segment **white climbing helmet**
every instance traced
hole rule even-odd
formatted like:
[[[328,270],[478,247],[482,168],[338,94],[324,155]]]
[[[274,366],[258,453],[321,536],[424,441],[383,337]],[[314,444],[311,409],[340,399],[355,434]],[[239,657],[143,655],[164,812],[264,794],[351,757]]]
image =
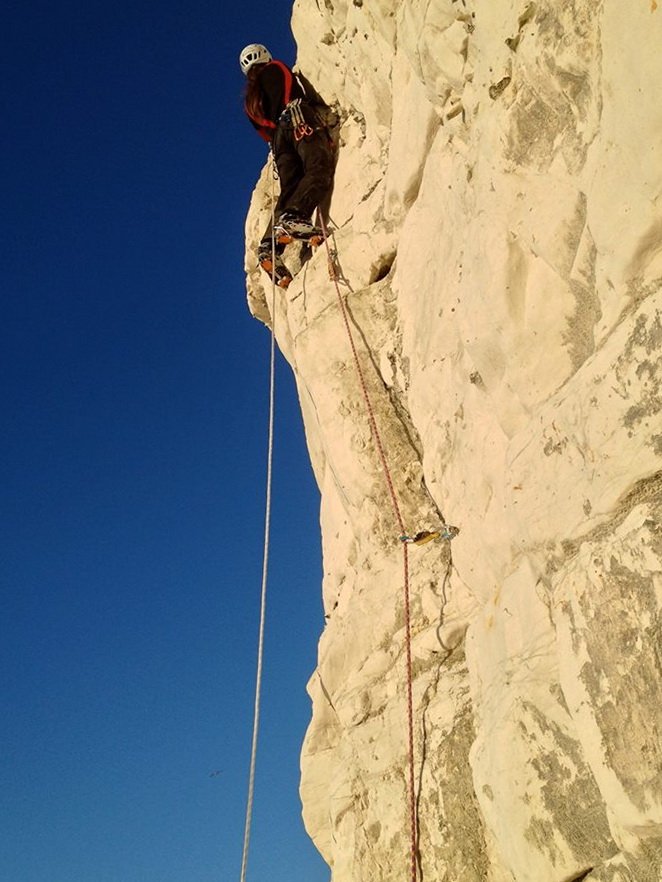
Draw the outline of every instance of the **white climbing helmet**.
[[[263,64],[272,61],[272,56],[268,49],[263,45],[259,44],[249,44],[240,53],[239,59],[242,72],[246,75],[251,67],[257,64]]]

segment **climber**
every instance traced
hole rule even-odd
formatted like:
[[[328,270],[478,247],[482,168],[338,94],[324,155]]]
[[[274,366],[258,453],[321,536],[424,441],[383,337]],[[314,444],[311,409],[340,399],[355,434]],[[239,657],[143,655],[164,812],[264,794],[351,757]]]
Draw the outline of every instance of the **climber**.
[[[277,284],[285,289],[293,278],[282,258],[285,246],[296,239],[313,246],[320,244],[324,237],[321,229],[311,222],[313,212],[330,193],[334,168],[334,153],[324,115],[329,108],[308,81],[300,74],[296,74],[282,62],[273,59],[268,49],[261,44],[249,44],[240,53],[240,67],[247,78],[245,109],[247,116],[260,135],[270,144],[280,181],[280,193],[274,210],[275,266],[272,251],[272,227],[270,223],[259,245],[258,258],[261,267],[270,274],[274,271]]]

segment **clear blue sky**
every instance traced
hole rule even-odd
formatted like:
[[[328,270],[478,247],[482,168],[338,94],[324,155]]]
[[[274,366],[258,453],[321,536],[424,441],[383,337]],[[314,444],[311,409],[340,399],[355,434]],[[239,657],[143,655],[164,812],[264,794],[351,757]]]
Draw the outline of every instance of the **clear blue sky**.
[[[251,728],[261,561],[267,408],[268,332],[246,312],[242,223],[267,149],[243,117],[237,53],[248,41],[266,42],[284,61],[294,61],[289,3],[134,0],[130,2],[9,0],[3,9],[0,83],[2,111],[0,392],[1,396],[0,825],[0,881],[16,882],[228,882],[239,877]],[[309,465],[289,367],[279,360],[272,550],[264,700],[249,881],[326,882],[330,875],[303,832],[298,795],[299,750],[310,712],[305,684],[314,667],[317,636],[322,627],[318,495]]]

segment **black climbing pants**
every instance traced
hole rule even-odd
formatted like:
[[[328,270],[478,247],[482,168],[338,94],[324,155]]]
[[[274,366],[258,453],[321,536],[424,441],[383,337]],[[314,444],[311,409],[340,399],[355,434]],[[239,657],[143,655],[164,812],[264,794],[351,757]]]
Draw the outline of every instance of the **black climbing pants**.
[[[313,111],[305,104],[301,106],[305,117],[314,132],[297,141],[289,121],[280,122],[274,135],[273,152],[280,182],[280,192],[275,209],[276,220],[285,211],[292,212],[303,218],[309,219],[315,210],[330,192],[333,181],[335,158],[331,142],[325,128],[321,127]],[[269,239],[272,233],[270,224],[262,239]]]

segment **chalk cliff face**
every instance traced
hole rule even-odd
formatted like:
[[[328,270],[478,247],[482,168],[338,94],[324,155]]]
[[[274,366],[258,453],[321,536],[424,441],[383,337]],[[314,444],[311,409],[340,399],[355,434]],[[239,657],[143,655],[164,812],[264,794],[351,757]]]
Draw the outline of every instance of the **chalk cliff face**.
[[[431,882],[560,882],[575,879],[627,882],[662,880],[662,437],[660,366],[662,346],[662,10],[655,0],[488,0],[295,0],[293,18],[299,67],[340,112],[339,156],[330,215],[350,324],[408,533],[455,523],[458,537],[410,547],[416,765],[422,878]],[[278,290],[273,318],[270,282],[256,267],[256,245],[270,212],[271,174],[266,167],[256,188],[247,223],[248,292],[253,314],[276,327],[277,341],[295,371],[313,467],[321,490],[326,625],[320,638],[318,666],[309,683],[313,715],[303,749],[301,792],[307,829],[332,870],[332,882],[390,882],[408,877],[406,681],[401,543],[323,247],[305,263],[287,292]],[[296,248],[285,259],[298,269]]]

